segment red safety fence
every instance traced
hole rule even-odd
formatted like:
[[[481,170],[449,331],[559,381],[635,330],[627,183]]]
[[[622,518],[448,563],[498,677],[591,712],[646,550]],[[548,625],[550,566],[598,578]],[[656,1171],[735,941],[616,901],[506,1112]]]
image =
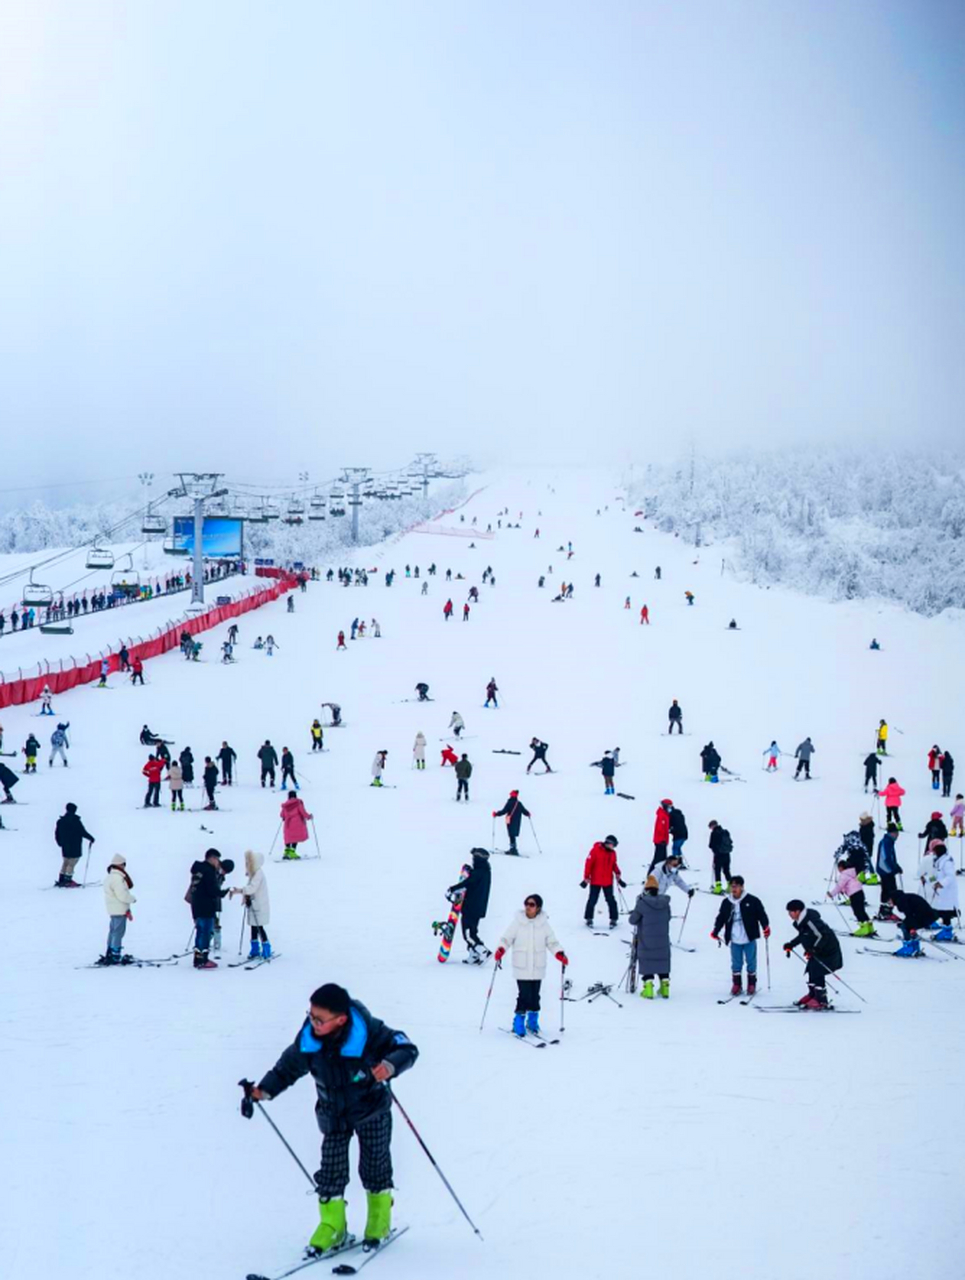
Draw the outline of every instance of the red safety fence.
[[[148,640],[129,646],[129,661],[139,658],[143,661],[161,655],[179,647],[181,634],[185,632],[195,635],[271,602],[299,585],[297,578],[278,570],[279,582],[226,605],[217,606],[203,613],[171,625]],[[0,683],[0,708],[27,703],[38,699],[47,684],[55,695],[100,679],[102,658],[79,665],[74,659],[72,668]],[[110,674],[119,670],[120,660],[118,654],[112,651],[107,658]]]

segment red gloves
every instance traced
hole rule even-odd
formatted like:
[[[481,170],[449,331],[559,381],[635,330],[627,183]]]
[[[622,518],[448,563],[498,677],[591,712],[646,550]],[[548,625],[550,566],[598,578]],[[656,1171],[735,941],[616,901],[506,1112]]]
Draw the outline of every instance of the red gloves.
[[[560,962],[562,966],[566,967],[569,962],[567,957],[563,951],[561,951],[556,953],[555,958]]]
[[[496,811],[492,811],[492,816],[494,819],[497,815],[497,813]]]
[[[763,935],[767,940],[771,935],[771,931],[769,926],[765,926],[763,931]]]
[[[717,941],[718,946],[722,945],[719,936],[715,933],[711,931],[710,936],[716,943]]]
[[[495,963],[498,964],[501,962],[505,954],[505,947],[499,947],[496,951],[494,957]]]

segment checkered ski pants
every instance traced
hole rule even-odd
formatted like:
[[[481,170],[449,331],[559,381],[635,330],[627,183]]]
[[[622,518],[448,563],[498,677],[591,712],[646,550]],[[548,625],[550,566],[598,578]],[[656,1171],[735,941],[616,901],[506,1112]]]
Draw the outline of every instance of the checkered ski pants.
[[[389,1189],[394,1184],[391,1154],[392,1115],[388,1109],[358,1124],[354,1130],[359,1142],[359,1175],[364,1188],[368,1191],[377,1192]],[[353,1131],[326,1134],[322,1142],[320,1167],[315,1176],[319,1199],[342,1198],[350,1178],[349,1159],[349,1147]]]

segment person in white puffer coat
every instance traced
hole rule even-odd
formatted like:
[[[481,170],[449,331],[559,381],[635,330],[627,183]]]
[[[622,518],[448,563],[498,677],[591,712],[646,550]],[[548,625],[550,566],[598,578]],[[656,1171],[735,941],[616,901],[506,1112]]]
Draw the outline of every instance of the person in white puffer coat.
[[[128,921],[134,919],[129,908],[137,900],[132,892],[133,882],[126,870],[126,860],[123,855],[115,854],[111,860],[104,884],[105,906],[110,919],[107,952],[97,963],[102,964],[121,964],[122,943]]]
[[[244,887],[234,891],[242,894],[247,911],[251,932],[249,959],[254,959],[262,956],[267,960],[271,959],[272,951],[266,930],[270,917],[270,904],[268,886],[263,870],[264,855],[248,850],[245,854],[245,871],[248,878]]]
[[[424,734],[421,730],[416,733],[413,748],[413,756],[416,769],[425,770],[425,761],[426,739]]]
[[[958,913],[959,901],[956,873],[955,861],[943,842],[933,841],[930,847],[932,867],[928,867],[926,858],[924,867],[925,893],[926,898],[940,917],[944,927],[948,929],[948,937],[951,938],[951,928]]]
[[[551,951],[564,968],[569,962],[543,909],[543,898],[538,894],[528,894],[524,902],[524,911],[518,912],[500,939],[494,959],[498,967],[507,949],[512,949],[513,970],[517,983],[518,993],[512,1032],[523,1038],[527,1032],[539,1035],[540,987],[547,968],[547,953]]]

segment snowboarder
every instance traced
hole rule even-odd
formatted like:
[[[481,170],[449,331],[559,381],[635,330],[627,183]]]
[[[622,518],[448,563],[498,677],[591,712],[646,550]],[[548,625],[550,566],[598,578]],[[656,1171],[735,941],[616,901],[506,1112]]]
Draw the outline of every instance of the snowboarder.
[[[413,748],[413,757],[416,769],[421,770],[425,770],[425,761],[426,739],[424,734],[421,730],[416,733]]]
[[[903,797],[906,793],[904,788],[899,785],[894,777],[890,777],[885,789],[876,793],[886,801],[886,818],[888,822],[894,822],[900,832],[904,829],[900,819],[900,809]]]
[[[461,715],[456,710],[452,714],[451,719],[447,728],[453,730],[455,736],[458,740],[465,727],[465,723]]]
[[[319,1224],[308,1243],[308,1254],[324,1255],[346,1242],[347,1225],[345,1191],[349,1181],[349,1147],[353,1134],[358,1138],[360,1153],[359,1172],[367,1197],[367,1216],[363,1247],[375,1248],[391,1234],[393,1172],[391,1156],[391,1095],[386,1083],[414,1065],[419,1051],[403,1032],[387,1027],[337,983],[325,983],[312,993],[308,1015],[291,1045],[248,1095],[255,1101],[270,1101],[310,1072],[316,1087],[315,1117],[323,1137],[320,1167],[314,1176],[319,1202]]]
[[[764,771],[776,771],[778,768],[778,759],[782,753],[776,740],[772,740],[770,746],[762,754],[768,757]]]
[[[682,708],[680,707],[677,699],[673,699],[670,707],[668,710],[668,736],[672,734],[676,725],[678,734],[683,735],[682,724]]]
[[[418,701],[423,701],[430,700],[428,696],[429,685],[424,682],[420,682],[414,687],[418,695]]]
[[[184,810],[183,791],[183,775],[181,766],[179,762],[173,761],[169,767],[167,780],[170,792],[171,807],[172,813],[179,804],[181,812]]]
[[[864,777],[864,791],[867,792],[870,783],[874,791],[877,791],[877,777],[880,761],[877,751],[868,754],[864,761],[865,776]]]
[[[728,624],[728,629],[734,630],[739,629],[735,618],[732,618]]]
[[[878,726],[876,749],[879,755],[887,755],[888,726],[885,720],[881,719]]]
[[[283,746],[281,757],[281,767],[282,773],[280,786],[283,790],[290,784],[292,788],[296,791],[300,789],[296,779],[294,768],[294,757],[288,746]]]
[[[585,889],[590,886],[584,914],[585,923],[588,928],[593,928],[594,914],[601,891],[608,906],[611,930],[619,924],[619,913],[613,889],[614,878],[621,889],[627,887],[618,865],[616,850],[619,842],[615,836],[609,835],[602,841],[595,842],[586,858],[581,888]]]
[[[720,895],[724,893],[731,880],[730,869],[730,856],[733,850],[733,842],[729,831],[720,825],[717,820],[711,820],[708,825],[710,830],[709,845],[712,852],[714,881],[711,889],[714,894]]]
[[[669,934],[671,915],[669,895],[659,893],[658,879],[650,873],[627,920],[635,927],[635,956],[637,970],[642,979],[640,998],[654,999],[654,976],[659,977],[659,995],[667,1000],[670,993],[671,950]]]
[[[799,744],[794,753],[798,761],[794,776],[796,780],[804,769],[805,780],[810,780],[810,767],[811,757],[815,749],[809,736],[804,741]]]
[[[548,744],[535,737],[533,737],[529,745],[534,754],[532,759],[527,766],[526,773],[529,774],[532,767],[535,763],[540,762],[544,763],[544,770],[547,774],[553,772],[546,758],[546,753],[548,749]]]
[[[233,775],[234,763],[238,754],[223,740],[221,748],[216,756],[220,764],[222,773],[221,780],[221,786],[231,786],[233,782]]]
[[[815,910],[807,908],[801,899],[791,899],[786,908],[796,931],[796,938],[786,943],[783,948],[788,957],[798,945],[802,946],[807,957],[806,972],[809,992],[794,1003],[799,1007],[808,1010],[821,1010],[828,1007],[826,976],[828,972],[834,973],[841,968],[843,963],[840,945],[834,932]]]
[[[283,860],[299,860],[300,856],[297,851],[297,845],[308,840],[308,822],[313,816],[306,811],[303,801],[296,794],[294,790],[285,792],[285,798],[279,811],[283,826],[284,849]]]
[[[160,807],[160,787],[161,777],[164,770],[164,761],[154,754],[151,753],[141,772],[148,780],[148,785],[144,800],[143,807]]]
[[[718,782],[718,771],[721,765],[721,757],[712,740],[699,752],[704,775],[704,780],[708,782]]]
[[[722,900],[710,937],[720,945],[720,933],[723,928],[725,943],[730,946],[732,979],[731,996],[742,995],[743,968],[747,968],[747,995],[752,996],[756,993],[757,973],[757,943],[762,933],[766,940],[770,937],[769,920],[762,902],[756,896],[744,893],[744,877],[737,875],[731,879],[728,895]]]
[[[318,718],[315,718],[310,728],[313,754],[316,751],[324,751],[323,738],[323,728]]]
[[[77,812],[77,804],[67,802],[64,814],[60,816],[55,826],[54,837],[62,855],[62,863],[57,882],[57,887],[73,888],[80,887],[73,879],[73,873],[77,863],[82,855],[82,842],[86,839],[89,843],[88,854],[96,840],[86,829]]]
[[[193,863],[191,869],[191,885],[186,896],[190,903],[195,926],[194,969],[208,970],[219,967],[208,957],[215,928],[215,920],[221,905],[222,891],[219,876],[221,869],[221,855],[215,848],[208,848],[203,859]]]
[[[104,899],[109,921],[109,930],[106,952],[97,963],[107,965],[122,964],[122,944],[128,922],[134,920],[130,908],[136,899],[132,892],[133,882],[126,869],[126,858],[121,854],[115,854],[111,860],[104,883]]]
[[[670,812],[673,806],[673,801],[667,798],[662,800],[655,814],[655,820],[653,834],[654,851],[649,870],[652,871],[655,865],[664,861],[667,855],[667,847],[670,837]]]
[[[530,894],[525,898],[523,911],[518,912],[500,939],[495,955],[495,964],[500,965],[507,949],[512,948],[513,968],[518,990],[512,1032],[522,1039],[528,1033],[539,1035],[540,989],[547,967],[546,954],[551,951],[565,969],[569,961],[553,931],[547,915],[543,910],[543,898],[538,894]]]
[[[849,899],[852,910],[859,926],[853,931],[852,936],[861,938],[874,935],[874,926],[867,914],[864,890],[856,875],[853,867],[848,865],[847,861],[843,859],[838,862],[838,878],[832,890],[826,895],[832,899],[836,896],[845,896]]]
[[[467,963],[482,964],[492,955],[478,935],[479,922],[487,913],[491,882],[490,853],[484,848],[476,847],[471,850],[473,861],[468,875],[447,891],[450,896],[458,890],[463,892],[460,918],[463,937],[469,953]]]
[[[266,779],[270,780],[270,787],[275,788],[275,773],[278,763],[278,755],[268,738],[257,753],[261,768],[261,774],[260,779],[262,788],[265,787]]]
[[[950,798],[952,781],[954,773],[954,767],[955,763],[951,752],[946,749],[940,762],[940,766],[942,782],[942,798]]]
[[[493,818],[504,816],[506,820],[507,833],[509,841],[508,853],[512,855],[518,855],[517,840],[523,817],[530,817],[530,813],[519,800],[519,790],[511,790],[508,798],[502,809],[492,813]]]
[[[210,756],[204,756],[204,767],[202,777],[203,785],[207,798],[207,803],[202,807],[207,811],[217,810],[217,805],[215,799],[215,789],[218,783],[218,768]]]
[[[376,787],[383,787],[382,777],[386,764],[387,750],[380,750],[375,753],[371,770],[372,774],[372,781],[370,785]]]
[[[467,754],[464,752],[460,759],[455,766],[455,771],[457,779],[457,795],[456,797],[457,803],[462,796],[468,803],[469,799],[469,792],[468,788],[469,782],[472,772],[472,765],[468,758]]]

